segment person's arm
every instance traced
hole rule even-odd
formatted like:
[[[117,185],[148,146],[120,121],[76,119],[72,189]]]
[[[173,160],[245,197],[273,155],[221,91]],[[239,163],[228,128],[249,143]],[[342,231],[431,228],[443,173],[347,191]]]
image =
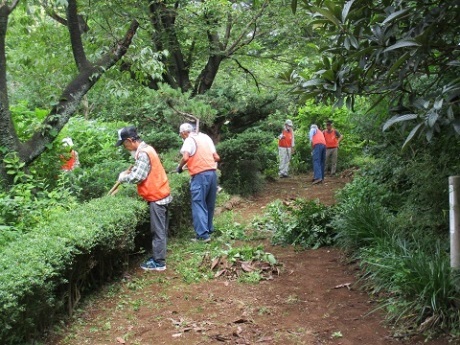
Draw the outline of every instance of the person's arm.
[[[343,135],[337,131],[336,132],[336,136],[338,140],[338,144],[342,141],[343,137]]]
[[[309,133],[309,138],[311,145],[312,150],[313,148],[313,137],[316,132],[316,130],[315,129],[311,129]]]
[[[190,155],[189,153],[184,151],[182,155],[182,157],[177,168],[178,173],[179,171],[182,172],[182,170],[183,166],[187,163],[190,157]]]
[[[182,157],[176,169],[176,172],[181,173],[182,173],[183,169],[183,166],[186,165],[191,155],[192,156],[196,151],[196,143],[194,139],[189,136],[185,139],[182,147],[180,151],[182,155]]]
[[[141,182],[146,179],[150,171],[151,166],[150,165],[150,160],[147,153],[143,152],[140,152],[138,157],[134,165],[131,169],[121,173],[118,180],[123,183],[132,183],[137,184]]]

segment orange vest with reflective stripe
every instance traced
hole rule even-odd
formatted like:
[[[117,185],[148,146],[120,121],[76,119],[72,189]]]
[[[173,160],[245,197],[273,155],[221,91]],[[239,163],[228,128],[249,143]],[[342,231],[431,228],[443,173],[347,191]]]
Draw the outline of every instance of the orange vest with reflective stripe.
[[[291,131],[283,130],[282,132],[283,138],[279,140],[278,146],[280,147],[291,148],[292,146],[292,129]]]
[[[146,152],[149,157],[151,169],[146,179],[141,182],[137,185],[138,194],[147,201],[151,202],[160,200],[165,198],[170,195],[170,189],[169,184],[166,173],[155,150],[151,146],[147,146],[139,151],[141,152]]]
[[[197,135],[192,137],[196,144],[196,150],[193,156],[191,156],[187,162],[188,169],[191,176],[195,175],[204,171],[212,170],[216,170],[216,163],[214,159],[213,152],[211,148],[207,139],[204,134],[201,133]]]
[[[338,145],[338,140],[335,129],[332,129],[330,132],[326,130],[323,132],[326,142],[326,147],[329,148],[337,148],[339,144]]]
[[[326,145],[325,137],[324,136],[322,131],[318,129],[314,135],[313,136],[312,140],[313,146],[317,145],[318,144],[322,144]]]

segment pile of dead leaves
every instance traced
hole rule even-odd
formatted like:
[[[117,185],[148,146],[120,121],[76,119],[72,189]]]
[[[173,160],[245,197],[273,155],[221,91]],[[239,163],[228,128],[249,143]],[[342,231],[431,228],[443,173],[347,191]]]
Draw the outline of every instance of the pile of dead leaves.
[[[201,266],[208,267],[215,272],[214,277],[224,277],[230,280],[237,280],[241,275],[245,273],[258,272],[262,280],[272,280],[274,275],[280,276],[279,264],[271,264],[267,262],[256,260],[245,261],[237,259],[228,260],[230,259],[224,255],[211,260],[211,259],[207,253],[203,258]]]

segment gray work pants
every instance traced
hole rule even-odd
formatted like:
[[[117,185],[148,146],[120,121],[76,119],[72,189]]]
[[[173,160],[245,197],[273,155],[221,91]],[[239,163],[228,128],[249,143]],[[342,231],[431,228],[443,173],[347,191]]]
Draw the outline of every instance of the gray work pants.
[[[338,148],[327,148],[326,151],[326,159],[325,168],[326,172],[329,171],[329,164],[330,166],[330,172],[333,176],[336,172],[337,163],[338,155]]]
[[[166,255],[167,237],[168,228],[169,224],[168,211],[168,205],[159,205],[154,202],[149,202],[150,214],[150,228],[152,236],[152,243],[153,257],[156,262],[161,264],[165,264]]]

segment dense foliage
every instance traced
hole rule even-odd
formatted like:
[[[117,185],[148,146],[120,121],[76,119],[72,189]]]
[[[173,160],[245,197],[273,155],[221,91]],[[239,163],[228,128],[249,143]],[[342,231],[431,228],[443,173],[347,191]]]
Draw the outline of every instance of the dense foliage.
[[[334,212],[333,207],[326,206],[316,201],[309,201],[298,199],[291,204],[285,205],[279,200],[269,205],[267,214],[268,218],[262,223],[256,225],[272,232],[271,240],[273,244],[284,245],[291,245],[306,249],[316,249],[320,247],[333,245],[335,241],[334,239],[336,234],[334,228],[330,225]]]
[[[273,228],[275,243],[314,247],[331,244],[335,238],[361,265],[364,284],[384,303],[389,319],[419,331],[437,330],[458,331],[459,280],[448,265],[448,176],[460,175],[459,110],[459,6],[457,1],[403,1],[389,0],[291,1],[297,15],[291,15],[284,1],[231,2],[219,0],[200,2],[166,0],[142,5],[137,2],[109,3],[105,1],[81,2],[73,0],[0,4],[0,194],[1,307],[2,337],[14,344],[46,325],[40,322],[63,308],[56,292],[74,302],[83,285],[62,291],[66,279],[80,278],[95,257],[103,272],[109,265],[124,266],[125,254],[133,248],[134,227],[145,215],[145,203],[139,203],[134,186],[123,186],[115,199],[103,198],[121,171],[133,162],[129,154],[113,146],[118,128],[127,124],[137,125],[144,140],[156,148],[168,173],[173,193],[171,235],[180,235],[190,229],[188,175],[171,174],[179,159],[178,125],[194,115],[200,119],[200,128],[215,140],[222,160],[220,182],[228,193],[248,195],[258,192],[266,179],[277,176],[277,137],[286,118],[294,120],[297,147],[292,162],[292,173],[311,172],[308,127],[331,119],[344,136],[339,155],[339,171],[359,168],[354,180],[341,193],[339,205],[334,209],[315,203],[296,202],[291,208],[277,202],[269,208],[273,219],[264,226]],[[61,139],[72,136],[82,166],[69,173],[60,171]],[[244,238],[241,226],[217,226],[219,233],[232,232],[233,238]],[[34,293],[45,297],[35,305]]]
[[[236,137],[223,142],[217,147],[223,163],[220,164],[221,176],[220,180],[223,187],[231,194],[250,195],[254,194],[260,190],[264,183],[265,177],[276,176],[277,172],[276,153],[274,147],[270,148],[271,144],[274,140],[270,133],[254,132],[249,131],[236,136]]]
[[[326,102],[333,102],[338,105],[346,104],[350,108],[354,108],[357,97],[361,95],[372,96],[374,103],[388,102],[387,114],[393,117],[387,121],[386,128],[398,122],[407,122],[412,129],[406,137],[406,143],[418,135],[424,135],[429,140],[442,131],[446,135],[460,135],[459,105],[460,87],[459,73],[460,35],[457,29],[460,19],[459,1],[451,0],[436,0],[410,1],[388,0],[377,1],[359,0],[324,1],[320,0],[298,2],[294,0],[292,4],[294,8],[301,7],[308,10],[313,16],[311,24],[318,36],[315,42],[322,57],[304,64],[288,77],[295,83],[298,92],[305,98],[313,98]]]

